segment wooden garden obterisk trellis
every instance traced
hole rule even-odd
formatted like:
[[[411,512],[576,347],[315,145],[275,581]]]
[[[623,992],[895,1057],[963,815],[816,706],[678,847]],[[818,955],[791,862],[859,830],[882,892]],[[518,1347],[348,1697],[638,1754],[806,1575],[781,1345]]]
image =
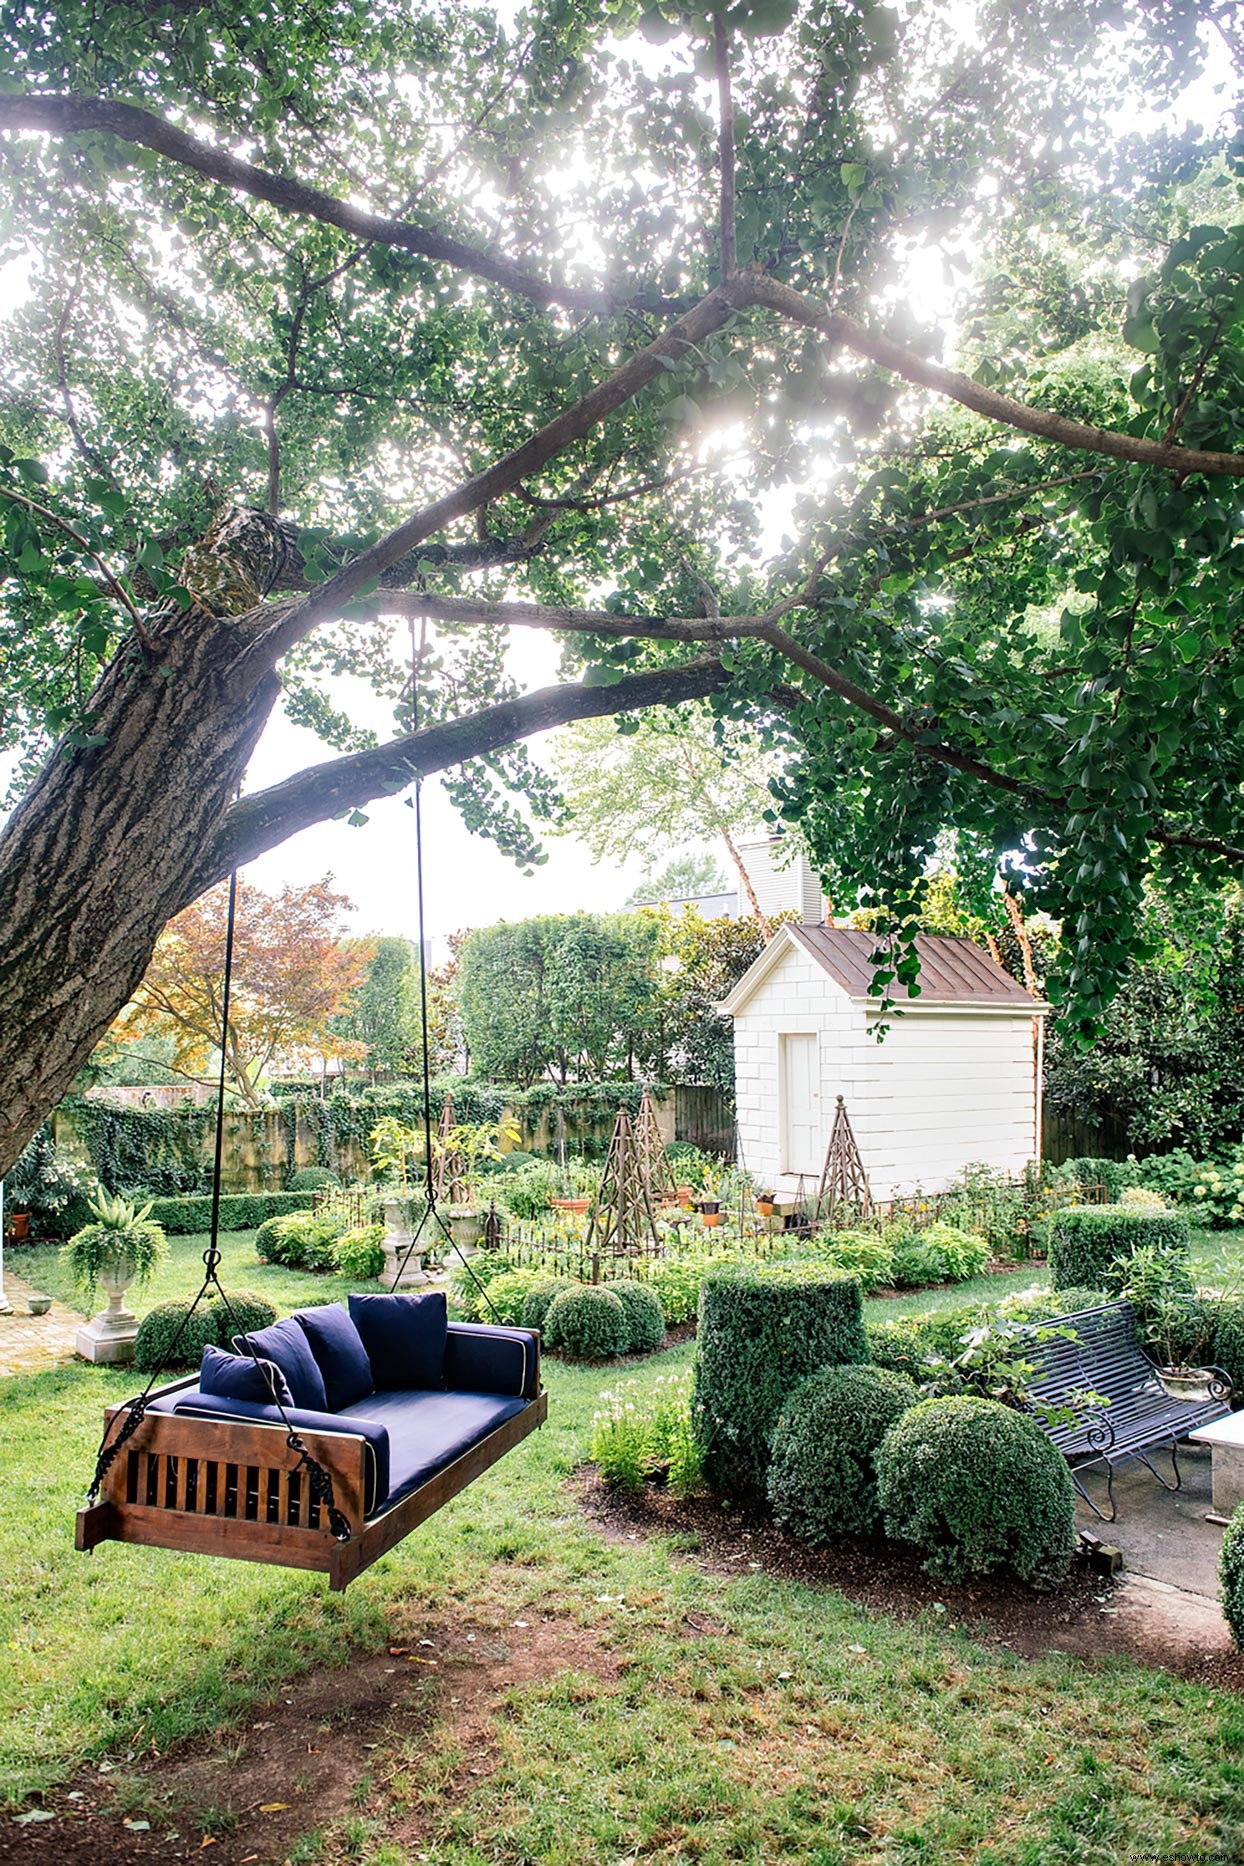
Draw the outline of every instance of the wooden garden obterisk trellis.
[[[867,1177],[843,1098],[839,1095],[814,1209],[814,1222],[830,1219],[846,1209],[859,1216],[868,1216],[873,1208]]]
[[[659,1251],[651,1188],[647,1176],[647,1162],[625,1108],[617,1116],[597,1197],[592,1209],[586,1243],[587,1252],[618,1257],[631,1257]]]
[[[650,1198],[658,1202],[675,1196],[674,1180],[650,1091],[645,1086],[633,1130],[635,1146],[641,1160]]]

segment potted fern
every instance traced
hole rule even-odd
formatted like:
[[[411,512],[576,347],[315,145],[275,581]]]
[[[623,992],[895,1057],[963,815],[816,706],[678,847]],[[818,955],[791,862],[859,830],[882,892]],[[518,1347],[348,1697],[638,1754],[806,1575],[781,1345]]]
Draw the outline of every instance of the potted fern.
[[[79,1355],[97,1364],[132,1360],[138,1319],[125,1307],[124,1298],[131,1285],[145,1286],[168,1251],[163,1229],[150,1218],[151,1201],[138,1209],[127,1199],[102,1193],[88,1205],[94,1219],[71,1238],[60,1254],[76,1286],[91,1299],[99,1289],[108,1298],[107,1307],[78,1333],[75,1345]]]

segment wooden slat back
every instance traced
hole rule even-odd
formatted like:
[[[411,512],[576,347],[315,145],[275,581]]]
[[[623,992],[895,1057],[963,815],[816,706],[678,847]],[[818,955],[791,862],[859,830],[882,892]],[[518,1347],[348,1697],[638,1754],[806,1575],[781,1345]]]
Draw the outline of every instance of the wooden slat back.
[[[100,1500],[114,1507],[126,1541],[159,1540],[161,1545],[227,1552],[219,1546],[224,1525],[254,1525],[247,1540],[300,1545],[295,1565],[330,1565],[333,1543],[321,1506],[310,1501],[308,1480],[287,1442],[285,1429],[249,1421],[149,1412],[105,1478]],[[308,1451],[332,1477],[334,1503],[357,1534],[363,1527],[367,1444],[349,1433],[300,1433]],[[108,1419],[119,1430],[122,1408],[109,1410]]]

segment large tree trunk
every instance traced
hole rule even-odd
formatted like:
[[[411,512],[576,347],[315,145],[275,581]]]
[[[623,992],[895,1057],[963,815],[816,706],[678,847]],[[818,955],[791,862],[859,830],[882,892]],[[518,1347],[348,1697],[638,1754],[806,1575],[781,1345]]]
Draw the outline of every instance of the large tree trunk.
[[[180,572],[198,600],[188,611],[168,602],[147,623],[149,649],[132,639],[105,672],[89,704],[90,725],[103,744],[63,751],[49,761],[0,835],[0,1074],[6,1088],[0,1108],[0,1175],[60,1098],[141,979],[161,927],[199,891],[190,884],[205,845],[217,831],[280,689],[275,674],[249,674],[245,686],[234,675],[243,646],[229,619],[252,609],[270,587],[286,556],[278,525],[259,513],[232,510],[223,514]]]

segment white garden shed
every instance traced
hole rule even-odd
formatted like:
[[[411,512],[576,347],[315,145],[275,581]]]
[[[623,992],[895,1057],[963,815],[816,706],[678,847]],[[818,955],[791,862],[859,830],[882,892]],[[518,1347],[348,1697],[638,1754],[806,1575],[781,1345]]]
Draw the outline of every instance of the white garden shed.
[[[880,1043],[875,1035],[878,1004],[869,994],[875,937],[857,929],[785,924],[719,1007],[734,1019],[737,1114],[742,1163],[761,1183],[772,1184],[780,1197],[794,1195],[800,1178],[814,1192],[822,1170],[837,1100],[843,1096],[874,1199],[884,1201],[916,1188],[939,1191],[969,1163],[979,1162],[1016,1175],[1041,1153],[1042,1021],[1048,1010],[968,938],[929,936],[916,940],[922,966],[919,996],[903,1000]]]

